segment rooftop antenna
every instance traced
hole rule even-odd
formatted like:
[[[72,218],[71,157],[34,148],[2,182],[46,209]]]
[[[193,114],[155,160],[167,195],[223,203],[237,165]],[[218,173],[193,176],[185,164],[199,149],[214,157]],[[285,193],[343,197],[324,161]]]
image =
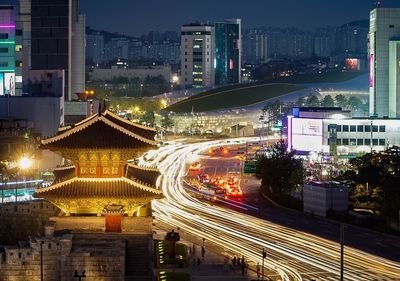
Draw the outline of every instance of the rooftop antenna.
[[[379,8],[381,7],[382,1],[383,0],[376,0],[376,7]]]

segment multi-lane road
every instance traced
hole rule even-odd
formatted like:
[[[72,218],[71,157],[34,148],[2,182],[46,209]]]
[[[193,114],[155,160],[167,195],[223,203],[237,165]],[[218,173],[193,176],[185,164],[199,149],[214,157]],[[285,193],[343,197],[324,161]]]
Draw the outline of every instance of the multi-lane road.
[[[224,145],[225,141],[211,141],[194,144],[174,144],[149,153],[144,158],[141,164],[157,165],[164,176],[160,184],[165,196],[163,200],[153,201],[153,210],[157,221],[179,228],[190,234],[203,238],[231,252],[242,255],[256,263],[261,261],[261,252],[263,248],[267,251],[266,267],[278,275],[272,279],[279,280],[339,280],[340,265],[339,245],[335,242],[269,221],[221,207],[208,205],[190,196],[185,190],[183,181],[186,171],[186,163],[195,161],[198,154],[212,146],[219,146]],[[356,249],[345,247],[345,269],[344,280],[400,280],[400,263],[378,257]]]

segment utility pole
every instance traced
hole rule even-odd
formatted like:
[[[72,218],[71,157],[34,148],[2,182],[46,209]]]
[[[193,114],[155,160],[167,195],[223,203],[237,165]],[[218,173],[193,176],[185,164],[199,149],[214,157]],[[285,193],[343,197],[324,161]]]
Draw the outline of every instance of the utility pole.
[[[343,281],[344,261],[344,223],[341,223],[340,226],[340,281]]]

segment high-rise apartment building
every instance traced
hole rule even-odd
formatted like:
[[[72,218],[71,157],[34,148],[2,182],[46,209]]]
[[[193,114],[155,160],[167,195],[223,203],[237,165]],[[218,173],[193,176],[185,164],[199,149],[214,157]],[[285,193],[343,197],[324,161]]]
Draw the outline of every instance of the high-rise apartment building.
[[[184,87],[212,87],[215,83],[214,60],[215,56],[214,25],[195,24],[183,25],[181,31],[181,85]]]
[[[228,20],[224,22],[219,22],[215,23],[215,64],[214,62],[215,70],[215,85],[223,85],[240,83],[241,79],[241,53],[242,49],[241,44],[241,19],[234,19],[232,20]]]
[[[93,32],[95,33],[87,34],[86,37],[86,55],[87,59],[91,60],[94,64],[98,64],[104,62],[104,36],[99,32]]]
[[[370,74],[370,114],[379,117],[400,117],[400,80],[397,76],[399,65],[399,57],[398,50],[400,51],[398,42],[400,37],[400,8],[385,8],[377,7],[370,12],[369,48]]]

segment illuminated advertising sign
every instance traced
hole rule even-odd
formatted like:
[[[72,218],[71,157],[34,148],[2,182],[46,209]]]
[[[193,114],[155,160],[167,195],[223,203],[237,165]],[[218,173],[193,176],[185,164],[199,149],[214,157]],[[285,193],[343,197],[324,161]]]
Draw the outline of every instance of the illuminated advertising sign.
[[[2,73],[0,73],[0,95],[4,95],[4,74]]]
[[[15,73],[4,73],[4,94],[7,95],[15,95]]]
[[[346,69],[350,71],[355,71],[360,70],[360,63],[359,59],[353,58],[347,58],[345,62],[346,66]]]
[[[371,54],[369,58],[370,64],[370,71],[369,80],[369,84],[371,88],[374,87],[374,70],[375,66],[374,61],[374,54]]]
[[[292,118],[290,128],[290,140],[292,148],[299,151],[321,151],[323,143],[323,124],[322,119],[310,119],[296,118]]]

